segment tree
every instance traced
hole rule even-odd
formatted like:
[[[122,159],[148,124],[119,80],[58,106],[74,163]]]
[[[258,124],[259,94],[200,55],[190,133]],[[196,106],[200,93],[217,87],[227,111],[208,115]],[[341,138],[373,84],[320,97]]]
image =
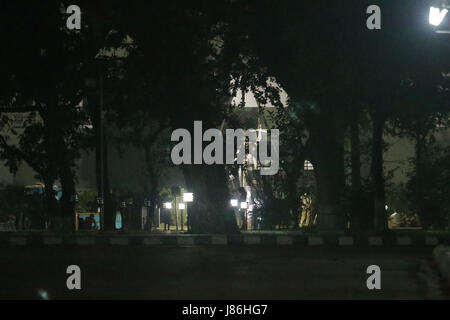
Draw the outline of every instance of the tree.
[[[144,5],[131,4],[120,8],[121,16],[113,21],[119,42],[127,36],[132,39],[133,47],[123,64],[123,83],[130,80],[136,90],[127,86],[117,94],[117,100],[126,99],[128,105],[142,113],[148,114],[157,123],[166,123],[172,128],[185,128],[193,132],[193,120],[202,120],[204,128],[218,127],[227,112],[225,101],[229,98],[229,75],[225,76],[219,66],[218,52],[213,40],[220,32],[218,16],[220,12],[220,5],[210,6],[203,2],[187,3],[169,1],[157,4],[149,3]],[[236,224],[229,218],[231,210],[228,205],[230,199],[224,165],[207,166],[193,165],[182,165],[182,169],[186,178],[188,190],[195,194],[195,200],[190,209],[193,232],[237,232]],[[128,102],[141,99],[137,105]]]
[[[64,7],[59,1],[45,4],[37,4],[11,3],[2,8],[2,21],[12,29],[2,39],[10,44],[8,50],[4,50],[2,56],[2,90],[0,94],[1,104],[6,107],[1,110],[4,122],[8,122],[7,112],[23,112],[27,114],[24,130],[16,130],[8,125],[3,127],[4,131],[0,141],[1,156],[7,163],[12,171],[16,171],[20,161],[25,161],[36,171],[45,184],[45,193],[48,211],[54,222],[53,227],[57,227],[54,219],[58,212],[62,219],[62,228],[67,229],[73,228],[75,181],[74,168],[82,147],[85,132],[82,126],[86,119],[81,103],[82,99],[81,92],[83,80],[80,70],[83,66],[81,38],[77,33],[69,32],[65,27]],[[63,191],[59,212],[53,191],[53,185],[56,179],[60,179]],[[10,144],[11,136],[16,136],[18,144]],[[33,38],[28,35],[34,33]]]
[[[369,30],[366,26],[366,9],[371,3],[367,1],[325,1],[303,2],[293,1],[277,2],[268,0],[255,3],[246,1],[236,2],[229,19],[233,34],[240,35],[238,43],[230,43],[231,47],[240,51],[251,62],[255,62],[252,72],[274,77],[288,93],[292,103],[311,111],[305,115],[304,123],[311,135],[305,149],[306,156],[311,159],[315,167],[318,191],[318,201],[319,227],[324,228],[342,228],[344,220],[341,200],[344,183],[343,146],[344,129],[350,125],[356,130],[357,115],[368,109],[372,122],[372,158],[371,169],[374,219],[373,226],[378,231],[386,230],[386,214],[384,210],[383,135],[386,121],[392,116],[395,97],[404,80],[430,62],[434,76],[440,73],[442,51],[431,28],[427,28],[428,2],[418,1],[412,4],[401,1],[383,3],[383,21],[381,30]],[[355,188],[357,185],[357,157],[355,153]],[[358,144],[355,130],[354,135],[354,146]]]

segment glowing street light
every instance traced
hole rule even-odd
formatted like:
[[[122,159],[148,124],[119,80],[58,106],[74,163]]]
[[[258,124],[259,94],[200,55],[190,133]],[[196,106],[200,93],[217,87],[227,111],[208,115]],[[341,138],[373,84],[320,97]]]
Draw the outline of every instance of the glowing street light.
[[[430,24],[434,26],[439,26],[442,22],[448,12],[448,10],[446,9],[442,9],[434,7],[430,7],[429,16],[429,24]]]
[[[232,207],[237,207],[238,205],[238,200],[236,199],[231,199],[230,203],[231,201],[231,204]]]
[[[164,204],[164,208],[168,209],[172,209],[172,203],[170,202],[165,202]]]
[[[186,202],[193,202],[193,193],[184,193],[183,196],[183,201]]]

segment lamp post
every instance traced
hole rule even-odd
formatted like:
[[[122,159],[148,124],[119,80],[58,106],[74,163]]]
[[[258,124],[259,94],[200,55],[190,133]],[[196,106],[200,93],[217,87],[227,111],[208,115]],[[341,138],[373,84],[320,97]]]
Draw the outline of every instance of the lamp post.
[[[167,222],[169,222],[171,218],[171,214],[170,214],[172,207],[172,203],[170,202],[165,202],[164,204],[164,208],[168,210],[169,212],[168,220],[165,215],[164,221],[165,219],[164,224],[164,230],[166,229],[166,225],[168,225],[168,229],[170,232],[170,223]]]
[[[133,228],[133,218],[132,211],[133,199],[131,198],[130,197],[127,201],[127,212],[126,217],[127,223],[125,224],[127,227],[128,230],[130,226]]]
[[[245,220],[244,224],[245,226],[245,230],[248,230],[248,221],[247,223],[248,218],[247,213],[248,215],[247,206],[248,208],[247,202],[244,202],[244,201],[240,203],[240,208],[245,210],[245,215],[244,213]]]
[[[150,211],[151,203],[149,199],[145,199],[144,203],[145,203],[147,218],[146,216],[147,230],[151,231],[152,229],[152,220],[150,216]]]
[[[193,202],[194,197],[193,193],[185,192],[183,195],[183,201],[185,202],[186,206],[185,211],[186,209],[187,221],[187,228],[189,232],[191,229],[190,218],[189,213],[187,209],[189,209],[186,207],[188,207],[187,203],[192,202]]]
[[[185,203],[181,203],[183,202],[179,203],[178,207],[180,211],[181,228],[182,231],[184,231],[183,216],[183,212],[185,209]]]
[[[233,209],[233,213],[235,216],[236,221],[237,219],[238,226],[240,222],[241,224],[242,222],[242,221],[241,217],[239,213],[239,208],[238,210],[239,204],[238,199],[231,199],[230,202],[231,206]],[[242,228],[242,223],[240,227]]]

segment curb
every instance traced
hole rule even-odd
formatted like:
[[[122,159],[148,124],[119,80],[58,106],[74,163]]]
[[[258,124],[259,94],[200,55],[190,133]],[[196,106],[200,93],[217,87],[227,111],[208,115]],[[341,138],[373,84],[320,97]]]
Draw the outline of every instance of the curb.
[[[215,245],[219,246],[230,245],[267,246],[291,246],[295,245],[312,246],[357,247],[381,247],[385,246],[414,247],[420,246],[433,247],[441,244],[450,244],[450,238],[437,236],[397,236],[393,235],[379,236],[359,236],[341,235],[337,236],[301,235],[270,235],[266,234],[260,235],[229,235],[211,234],[202,235],[198,234],[190,235],[110,235],[103,234],[83,235],[64,235],[26,234],[11,234],[0,238],[0,244],[13,245],[93,245],[101,244],[106,245],[143,245],[147,246],[162,245],[188,246],[197,245]],[[441,250],[438,255],[442,255]]]
[[[435,260],[438,267],[439,271],[442,276],[447,282],[449,285],[450,283],[450,246],[439,245],[433,250],[433,254],[434,260]]]

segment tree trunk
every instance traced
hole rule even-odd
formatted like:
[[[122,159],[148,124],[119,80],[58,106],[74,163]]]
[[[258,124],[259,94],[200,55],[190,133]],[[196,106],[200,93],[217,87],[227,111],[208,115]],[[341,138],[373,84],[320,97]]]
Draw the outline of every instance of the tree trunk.
[[[385,195],[383,169],[383,134],[385,122],[385,117],[381,114],[375,112],[372,116],[373,124],[372,158],[371,168],[371,172],[373,187],[373,210],[374,216],[373,225],[375,230],[381,232],[387,230],[387,217],[385,209]]]
[[[415,187],[416,193],[417,213],[421,220],[422,226],[426,230],[430,225],[428,219],[424,219],[425,208],[424,207],[424,187],[423,180],[424,182],[423,169],[423,154],[425,147],[425,136],[419,133],[415,138],[415,151],[416,183]]]
[[[49,221],[50,225],[50,228],[54,230],[55,228],[55,218],[57,214],[57,202],[53,188],[54,179],[49,177],[43,176],[43,180],[45,185],[44,193],[45,192],[45,204],[46,213],[44,216],[44,223]]]
[[[194,194],[194,201],[189,204],[189,215],[193,233],[239,233],[234,216],[234,212],[230,204],[230,196],[227,184],[225,171],[223,165],[183,165],[182,169],[185,177],[188,190]]]
[[[350,131],[351,131],[350,137],[351,139],[351,170],[352,190],[350,214],[351,214],[351,229],[355,230],[359,230],[363,229],[365,224],[363,220],[367,220],[367,215],[362,204],[361,171],[360,173],[361,164],[360,139],[360,133],[358,121],[356,116],[351,119]]]
[[[156,213],[157,208],[156,203],[158,196],[159,179],[160,173],[156,167],[155,168],[156,164],[152,161],[151,148],[149,145],[145,145],[144,150],[145,153],[146,169],[150,177],[151,188],[150,192],[150,207],[147,211],[147,232],[152,230],[153,221]]]
[[[103,230],[107,231],[111,231],[115,230],[115,226],[116,206],[115,197],[113,197],[111,192],[109,180],[108,161],[108,147],[107,143],[106,138],[104,138],[103,147],[103,184],[104,206],[104,223]]]
[[[321,117],[316,120],[314,124],[310,129],[310,138],[308,142],[308,151],[314,168],[317,186],[317,202],[318,228],[324,230],[343,229],[345,220],[343,214],[341,204],[341,199],[345,184],[344,165],[343,135],[341,129],[337,128],[333,121],[327,117]]]
[[[297,188],[297,182],[299,178],[303,171],[303,165],[298,165],[288,174],[287,181],[287,188],[288,186],[287,195],[288,203],[292,218],[294,222],[294,227],[295,229],[299,228],[302,210],[302,203],[299,196]],[[296,163],[303,164],[305,158],[296,159]]]
[[[147,221],[148,221],[147,225],[147,229],[148,231],[152,231],[152,227],[154,223],[155,218],[157,213],[157,203],[158,193],[156,188],[152,188],[152,190],[150,193],[150,207],[148,211]]]
[[[63,167],[61,171],[61,185],[62,189],[61,206],[61,213],[60,213],[62,225],[61,227],[61,231],[66,232],[75,231],[75,207],[74,198],[76,190],[75,189],[74,175],[70,168]]]
[[[360,170],[361,166],[360,155],[361,155],[360,150],[359,126],[356,118],[352,119],[351,130],[351,161],[352,177],[351,175],[352,181],[352,187],[353,191],[359,191],[361,188],[361,175]]]
[[[108,231],[115,230],[115,211],[116,207],[115,200],[112,196],[110,189],[109,181],[108,164],[108,151],[106,138],[104,136],[102,144],[99,136],[98,136],[96,140],[96,173],[97,189],[99,197],[103,196],[104,201],[103,212],[103,225],[100,227]],[[97,130],[97,136],[101,133]],[[103,159],[101,156],[101,152],[103,152]]]

